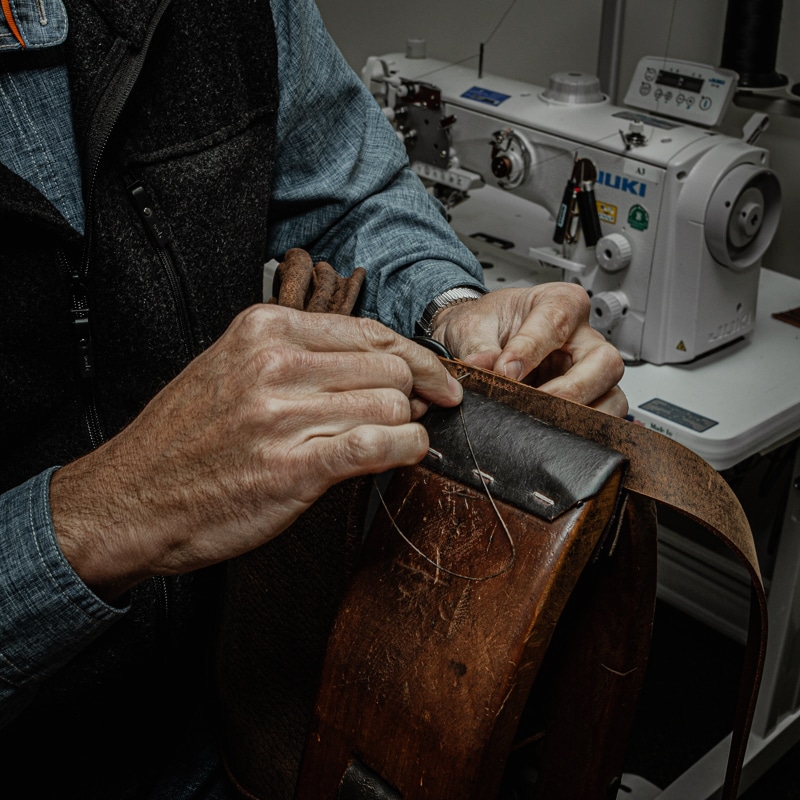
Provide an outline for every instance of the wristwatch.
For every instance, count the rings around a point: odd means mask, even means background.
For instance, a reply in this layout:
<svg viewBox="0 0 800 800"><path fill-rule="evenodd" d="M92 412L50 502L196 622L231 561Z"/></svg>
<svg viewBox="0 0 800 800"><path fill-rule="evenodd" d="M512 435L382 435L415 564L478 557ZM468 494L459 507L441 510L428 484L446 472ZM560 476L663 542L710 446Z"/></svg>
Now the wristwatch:
<svg viewBox="0 0 800 800"><path fill-rule="evenodd" d="M416 324L419 332L426 336L432 335L435 318L440 311L447 307L467 301L481 298L486 293L474 287L461 286L444 291L435 297L425 308L420 319Z"/></svg>

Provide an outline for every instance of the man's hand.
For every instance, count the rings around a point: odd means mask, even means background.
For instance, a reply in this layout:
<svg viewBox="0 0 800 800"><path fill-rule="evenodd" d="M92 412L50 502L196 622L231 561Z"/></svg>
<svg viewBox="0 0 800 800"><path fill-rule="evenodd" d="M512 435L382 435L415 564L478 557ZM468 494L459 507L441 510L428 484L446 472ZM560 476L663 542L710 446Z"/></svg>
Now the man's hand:
<svg viewBox="0 0 800 800"><path fill-rule="evenodd" d="M182 573L244 553L280 533L333 484L346 478L419 462L429 446L425 430L415 421L431 401L447 407L459 403L463 390L431 353L372 320L300 312L274 306L255 306L237 317L223 336L157 395L129 427L91 454L55 472L51 486L51 508L57 537L64 553L82 579L103 597L114 598L150 575Z"/></svg>
<svg viewBox="0 0 800 800"><path fill-rule="evenodd" d="M527 289L503 289L488 294L478 300L457 304L444 309L436 316L433 336L445 345L453 355L468 363L494 371L516 380L523 380L549 393L620 416L627 413L627 400L617 385L623 373L623 362L617 350L589 325L589 298L581 287L566 283L547 283Z"/></svg>

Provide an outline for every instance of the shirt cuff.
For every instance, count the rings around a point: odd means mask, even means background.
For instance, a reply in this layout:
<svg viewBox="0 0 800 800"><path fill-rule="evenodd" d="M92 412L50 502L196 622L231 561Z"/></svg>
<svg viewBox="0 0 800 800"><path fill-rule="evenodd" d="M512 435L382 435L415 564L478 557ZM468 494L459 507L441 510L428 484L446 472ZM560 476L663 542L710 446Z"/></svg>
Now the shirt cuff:
<svg viewBox="0 0 800 800"><path fill-rule="evenodd" d="M34 680L39 680L55 672L76 653L125 614L126 610L110 606L92 592L74 571L60 549L54 532L49 503L49 487L54 468L42 473L0 497L0 534L3 544L0 550L0 634L0 680L17 687Z"/></svg>

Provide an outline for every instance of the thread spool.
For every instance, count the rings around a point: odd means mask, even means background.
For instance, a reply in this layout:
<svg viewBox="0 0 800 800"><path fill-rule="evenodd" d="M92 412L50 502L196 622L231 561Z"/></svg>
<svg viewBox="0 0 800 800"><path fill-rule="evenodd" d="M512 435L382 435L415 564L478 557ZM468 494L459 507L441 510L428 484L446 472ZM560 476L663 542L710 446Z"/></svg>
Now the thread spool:
<svg viewBox="0 0 800 800"><path fill-rule="evenodd" d="M738 86L745 88L763 89L784 86L788 81L786 77L775 70L783 0L729 0L726 19L721 66L735 70L740 76Z"/></svg>

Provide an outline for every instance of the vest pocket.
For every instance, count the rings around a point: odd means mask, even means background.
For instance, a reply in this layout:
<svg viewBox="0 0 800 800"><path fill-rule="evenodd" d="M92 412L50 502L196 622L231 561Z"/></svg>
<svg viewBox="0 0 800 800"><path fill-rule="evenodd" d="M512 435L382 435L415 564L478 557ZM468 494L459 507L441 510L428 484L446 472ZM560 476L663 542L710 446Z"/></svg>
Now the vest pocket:
<svg viewBox="0 0 800 800"><path fill-rule="evenodd" d="M178 320L187 362L194 356L193 342L186 298L178 272L169 249L171 238L168 226L158 212L144 184L139 179L128 182L127 189L132 201L153 244L165 274L171 297L177 310Z"/></svg>

